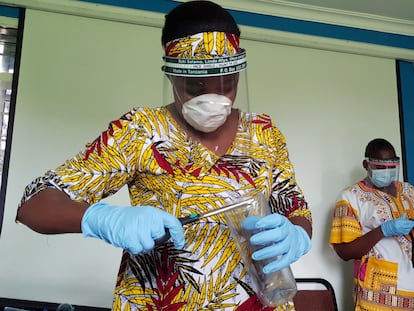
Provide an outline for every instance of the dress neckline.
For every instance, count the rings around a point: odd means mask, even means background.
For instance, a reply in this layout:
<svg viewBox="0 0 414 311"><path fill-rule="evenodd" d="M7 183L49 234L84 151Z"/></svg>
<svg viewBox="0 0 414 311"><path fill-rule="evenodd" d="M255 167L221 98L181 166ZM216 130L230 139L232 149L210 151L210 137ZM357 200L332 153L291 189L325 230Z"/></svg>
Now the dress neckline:
<svg viewBox="0 0 414 311"><path fill-rule="evenodd" d="M238 116L237 127L235 135L231 142L224 153L224 154L220 155L216 154L214 150L212 150L204 145L203 145L201 141L194 138L186 131L183 128L174 117L170 110L169 111L168 106L164 106L160 108L163 114L164 112L168 123L169 131L174 130L180 132L186 139L190 148L196 145L200 148L202 148L212 156L217 159L228 155L232 154L235 148L235 143L237 139L240 135L243 130L243 120L246 120L246 113L238 109Z"/></svg>

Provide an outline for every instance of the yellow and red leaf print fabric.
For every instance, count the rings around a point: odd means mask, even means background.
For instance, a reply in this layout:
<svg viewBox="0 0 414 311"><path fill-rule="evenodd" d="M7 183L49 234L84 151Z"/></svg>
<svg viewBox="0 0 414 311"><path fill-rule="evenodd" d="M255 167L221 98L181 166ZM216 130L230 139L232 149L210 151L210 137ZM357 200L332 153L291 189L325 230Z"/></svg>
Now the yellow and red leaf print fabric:
<svg viewBox="0 0 414 311"><path fill-rule="evenodd" d="M134 109L115 121L81 152L57 168L49 171L31 183L26 189L23 202L41 190L49 187L62 190L74 200L80 200L92 204L116 192L124 186L128 186L132 208L148 205L163 209L177 217L183 217L195 213L203 213L226 205L233 199L247 193L263 192L267 195L273 212L291 216L301 215L311 220L311 215L301 190L297 184L284 137L267 115L240 113L236 137L226 154L220 157L196 141L192 140L177 124L166 107ZM164 306L170 304L169 310L191 311L198 310L295 310L291 302L273 309L261 306L251 286L239 254L222 215L216 215L185 226L186 247L182 250L175 250L171 242L159 247L148 253L134 257L124 251L114 294L113 310L164 310Z"/></svg>
<svg viewBox="0 0 414 311"><path fill-rule="evenodd" d="M217 57L227 57L236 55L239 51L239 36L230 33L218 32L203 32L187 36L187 37L177 39L167 43L165 47L165 55L171 57L193 59L191 58L204 59L209 59Z"/></svg>

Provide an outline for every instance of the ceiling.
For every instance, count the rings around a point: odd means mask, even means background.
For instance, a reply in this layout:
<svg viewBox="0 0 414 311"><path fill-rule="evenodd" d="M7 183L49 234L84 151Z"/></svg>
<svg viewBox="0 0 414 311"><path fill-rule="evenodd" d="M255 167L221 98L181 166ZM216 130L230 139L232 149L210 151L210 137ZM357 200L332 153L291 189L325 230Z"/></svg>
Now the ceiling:
<svg viewBox="0 0 414 311"><path fill-rule="evenodd" d="M410 23L414 23L414 0L284 0L284 2L301 5L306 5L323 8L324 9L346 11L352 14L366 14L380 16L384 17L386 20L391 19L397 19L407 21Z"/></svg>

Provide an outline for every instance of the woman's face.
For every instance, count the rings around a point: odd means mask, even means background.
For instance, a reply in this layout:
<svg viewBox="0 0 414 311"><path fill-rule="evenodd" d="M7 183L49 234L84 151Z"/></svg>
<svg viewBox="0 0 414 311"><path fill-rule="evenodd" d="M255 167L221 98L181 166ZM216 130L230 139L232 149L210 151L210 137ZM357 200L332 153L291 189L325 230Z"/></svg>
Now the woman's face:
<svg viewBox="0 0 414 311"><path fill-rule="evenodd" d="M170 76L170 80L172 84L174 93L175 103L180 112L182 104L194 97L210 93L227 96L233 103L236 97L239 74L236 73L228 75L211 77L188 77Z"/></svg>

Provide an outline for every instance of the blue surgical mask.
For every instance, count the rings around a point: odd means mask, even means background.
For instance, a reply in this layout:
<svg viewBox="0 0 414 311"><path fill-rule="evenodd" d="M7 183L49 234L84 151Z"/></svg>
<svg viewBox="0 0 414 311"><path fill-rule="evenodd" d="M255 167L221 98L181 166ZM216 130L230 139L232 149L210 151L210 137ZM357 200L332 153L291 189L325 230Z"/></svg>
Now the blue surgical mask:
<svg viewBox="0 0 414 311"><path fill-rule="evenodd" d="M371 181L375 186L379 188L383 188L389 186L393 181L397 179L397 175L398 173L397 168L388 168L386 169L371 169L371 174L370 172L369 177Z"/></svg>

